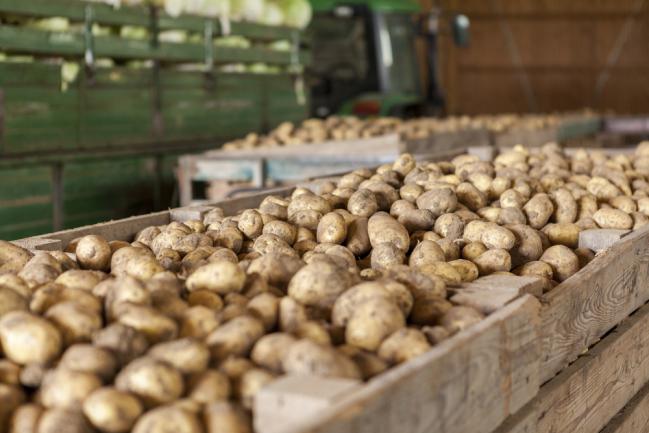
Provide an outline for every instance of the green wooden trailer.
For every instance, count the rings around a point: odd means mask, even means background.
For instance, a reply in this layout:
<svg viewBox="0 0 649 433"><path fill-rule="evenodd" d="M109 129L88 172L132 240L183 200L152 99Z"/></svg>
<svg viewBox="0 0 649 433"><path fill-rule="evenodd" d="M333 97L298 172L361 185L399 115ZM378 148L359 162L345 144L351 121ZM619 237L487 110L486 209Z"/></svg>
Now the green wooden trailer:
<svg viewBox="0 0 649 433"><path fill-rule="evenodd" d="M221 21L200 17L170 17L153 8L118 8L75 0L0 0L0 52L5 59L0 61L0 239L11 239L170 207L174 200L174 169L178 155L217 147L224 142L252 131L264 132L285 120L300 121L308 115L307 96L303 89L302 68L310 59L297 29ZM24 24L30 21L53 17L66 18L75 30L51 31ZM271 65L275 73L227 72L228 65L243 66L259 63ZM124 25L144 29L148 37L140 39L121 36ZM218 42L234 35L247 38L248 47L226 46ZM170 42L160 36L169 31L181 31L192 36L186 40ZM73 80L62 78L62 66L69 63L80 66ZM288 40L288 50L272 49L270 43ZM95 32L97 24L105 31Z"/></svg>

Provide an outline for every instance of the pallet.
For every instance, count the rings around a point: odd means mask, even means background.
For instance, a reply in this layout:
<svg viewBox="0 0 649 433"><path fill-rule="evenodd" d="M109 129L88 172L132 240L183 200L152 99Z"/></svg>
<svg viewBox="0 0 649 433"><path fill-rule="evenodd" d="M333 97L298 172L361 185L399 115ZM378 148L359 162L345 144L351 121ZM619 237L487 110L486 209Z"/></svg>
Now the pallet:
<svg viewBox="0 0 649 433"><path fill-rule="evenodd" d="M649 299L649 227L629 234L610 238L590 264L546 294L521 284L508 292L498 291L498 305L489 304L490 315L482 322L440 344L421 357L396 367L364 384L308 378L283 377L260 392L256 408L258 433L300 433L395 432L490 433L499 428L498 433L579 431L598 432L649 379L649 367L644 330L649 323L649 307L642 307ZM62 249L73 239L92 232L110 239L130 240L136 232L147 226L200 218L210 206L180 208L26 239L16 242L31 249ZM258 205L267 194L289 195L294 188L284 188L214 204L229 214ZM484 284L488 276L474 283ZM491 304L497 296L489 296ZM625 321L640 307L640 311Z"/></svg>

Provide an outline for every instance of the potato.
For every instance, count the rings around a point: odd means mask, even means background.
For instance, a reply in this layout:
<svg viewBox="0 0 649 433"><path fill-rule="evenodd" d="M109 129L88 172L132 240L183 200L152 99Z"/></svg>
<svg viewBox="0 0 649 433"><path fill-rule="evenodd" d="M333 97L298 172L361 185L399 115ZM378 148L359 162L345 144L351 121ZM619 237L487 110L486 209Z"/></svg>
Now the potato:
<svg viewBox="0 0 649 433"><path fill-rule="evenodd" d="M292 344L282 358L282 365L283 369L287 374L302 375L312 375L324 377L337 377L353 379L359 379L361 376L357 366L348 357L337 351L333 347L326 345L321 345L308 339L303 339Z"/></svg>
<svg viewBox="0 0 649 433"><path fill-rule="evenodd" d="M222 372L217 370L209 369L197 374L191 376L188 382L188 397L192 400L202 404L207 404L211 402L228 399L231 393L231 387L229 378Z"/></svg>
<svg viewBox="0 0 649 433"><path fill-rule="evenodd" d="M290 256L298 258L298 256L294 249L282 239L274 234L266 233L258 237L255 241L253 247L254 250L262 255L273 253Z"/></svg>
<svg viewBox="0 0 649 433"><path fill-rule="evenodd" d="M598 176L594 176L588 181L587 188L588 192L595 196L599 200L608 200L618 196L622 195L622 192L612 183L608 179Z"/></svg>
<svg viewBox="0 0 649 433"><path fill-rule="evenodd" d="M279 315L279 303L280 301L278 297L270 293L266 292L257 295L250 300L247 304L247 310L255 317L261 320L264 325L265 330L268 332L275 328L277 324Z"/></svg>
<svg viewBox="0 0 649 433"><path fill-rule="evenodd" d="M464 222L459 216L454 213L441 214L435 221L434 226L434 231L439 235L450 240L454 240L462 237L464 230Z"/></svg>
<svg viewBox="0 0 649 433"><path fill-rule="evenodd" d="M454 306L447 311L440 319L439 323L448 330L451 335L470 327L482 320L484 317L481 313L473 308L465 306Z"/></svg>
<svg viewBox="0 0 649 433"><path fill-rule="evenodd" d="M332 211L331 206L327 200L312 193L305 193L293 197L289 204L287 209L289 218L297 212L307 210L314 211L323 215Z"/></svg>
<svg viewBox="0 0 649 433"><path fill-rule="evenodd" d="M595 258L595 253L589 249L585 248L578 248L574 250L574 252L577 256L579 260L579 264L580 268L584 267L591 261Z"/></svg>
<svg viewBox="0 0 649 433"><path fill-rule="evenodd" d="M449 262L450 265L453 266L460 276L462 282L469 282L473 281L479 277L479 271L476 265L472 262L468 260L461 259L457 259Z"/></svg>
<svg viewBox="0 0 649 433"><path fill-rule="evenodd" d="M62 336L55 326L47 320L24 311L13 311L0 317L0 340L5 356L12 361L19 364L46 364L58 357L62 347Z"/></svg>
<svg viewBox="0 0 649 433"><path fill-rule="evenodd" d="M532 228L539 229L543 227L548 221L550 217L554 212L554 205L547 195L548 194L540 193L535 195L527 202L523 208L529 223Z"/></svg>
<svg viewBox="0 0 649 433"><path fill-rule="evenodd" d="M413 324L422 326L427 325L435 325L443 314L451 308L452 304L441 297L432 292L428 293L418 295L420 296L415 296L413 307L409 319Z"/></svg>
<svg viewBox="0 0 649 433"><path fill-rule="evenodd" d="M271 221L264 225L263 230L263 234L273 234L281 239L289 245L293 245L295 243L297 235L297 227L289 223L284 221L277 220L275 221Z"/></svg>
<svg viewBox="0 0 649 433"><path fill-rule="evenodd" d="M439 245L439 246L444 252L444 258L448 263L452 260L456 260L460 258L460 248L461 242L453 241L447 238L443 238L435 242Z"/></svg>
<svg viewBox="0 0 649 433"><path fill-rule="evenodd" d="M415 204L416 199L424 192L424 189L420 186L416 184L405 184L400 188L399 193L401 198Z"/></svg>
<svg viewBox="0 0 649 433"><path fill-rule="evenodd" d="M480 275L486 275L500 271L507 271L511 270L512 264L512 260L510 255L505 249L492 249L485 252L472 261L477 265Z"/></svg>
<svg viewBox="0 0 649 433"><path fill-rule="evenodd" d="M514 234L506 228L491 222L486 228L482 234L480 241L489 249L501 249L508 250L514 247L516 243L516 238Z"/></svg>
<svg viewBox="0 0 649 433"><path fill-rule="evenodd" d="M430 210L435 218L436 218L445 213L453 212L456 208L458 203L458 199L454 191L450 188L439 188L437 189L428 191L419 196L416 200L416 203L419 209L426 209Z"/></svg>
<svg viewBox="0 0 649 433"><path fill-rule="evenodd" d="M213 359L221 360L229 356L247 356L256 341L264 335L264 328L263 324L260 320L250 316L244 315L234 318L217 328L210 334L205 341L209 348Z"/></svg>
<svg viewBox="0 0 649 433"><path fill-rule="evenodd" d="M322 217L317 228L317 241L320 243L330 243L339 244L345 241L347 234L347 227L344 218L339 214L335 212L330 212Z"/></svg>
<svg viewBox="0 0 649 433"><path fill-rule="evenodd" d="M119 364L125 364L144 353L148 347L148 342L143 334L132 328L119 323L114 323L99 331L93 336L93 345L111 351L116 357Z"/></svg>
<svg viewBox="0 0 649 433"><path fill-rule="evenodd" d="M33 291L23 279L14 274L0 274L0 287L10 289L16 293L27 299L32 295Z"/></svg>
<svg viewBox="0 0 649 433"><path fill-rule="evenodd" d="M548 264L542 261L530 261L520 266L514 270L514 273L521 276L534 276L544 278L549 280L553 279L553 272L552 267Z"/></svg>
<svg viewBox="0 0 649 433"><path fill-rule="evenodd" d="M607 209L601 208L592 217L599 227L603 228L618 229L631 229L634 225L632 217L628 214L618 209Z"/></svg>
<svg viewBox="0 0 649 433"><path fill-rule="evenodd" d="M368 219L360 216L350 223L347 229L347 236L346 247L356 256L361 256L365 255L370 251L371 247L368 230Z"/></svg>
<svg viewBox="0 0 649 433"><path fill-rule="evenodd" d="M559 223L555 224L548 224L543 228L543 232L547 235L550 242L555 245L558 244L564 245L570 248L575 248L578 246L580 227L573 223Z"/></svg>
<svg viewBox="0 0 649 433"><path fill-rule="evenodd" d="M445 259L444 251L438 244L432 241L427 240L423 240L415 247L410 256L409 261L409 266L417 268L427 264L446 260Z"/></svg>
<svg viewBox="0 0 649 433"><path fill-rule="evenodd" d="M374 246L371 252L371 267L374 269L383 269L391 267L391 266L403 264L405 260L405 253L392 243L388 242L385 242Z"/></svg>
<svg viewBox="0 0 649 433"><path fill-rule="evenodd" d="M245 281L245 273L237 265L227 261L220 261L207 264L197 269L187 280L186 284L189 291L204 290L209 290L221 295L224 295L229 293L240 292L243 288Z"/></svg>
<svg viewBox="0 0 649 433"><path fill-rule="evenodd" d="M472 184L468 182L461 182L456 188L455 192L457 196L457 200L461 203L468 207L470 210L475 211L487 205L487 197L479 190Z"/></svg>
<svg viewBox="0 0 649 433"><path fill-rule="evenodd" d="M10 424L8 425L9 429L5 431L15 433L33 433L37 432L38 422L43 412L43 408L36 404L28 403L17 407L13 413Z"/></svg>
<svg viewBox="0 0 649 433"><path fill-rule="evenodd" d="M368 300L355 307L347 324L345 334L345 339L347 343L353 346L372 351L376 350L384 339L393 332L405 326L404 316L398 306L394 302L383 297L376 297Z"/></svg>
<svg viewBox="0 0 649 433"><path fill-rule="evenodd" d="M120 391L111 387L106 387L95 390L87 397L83 403L83 413L94 427L108 433L125 433L130 431L136 421L143 412L143 408L139 400L129 393Z"/></svg>
<svg viewBox="0 0 649 433"><path fill-rule="evenodd" d="M101 380L95 375L91 373L75 371L59 367L46 373L40 388L40 398L41 402L45 407L50 408L57 407L71 409L80 409L83 402L91 393L102 386Z"/></svg>
<svg viewBox="0 0 649 433"><path fill-rule="evenodd" d="M526 262L537 260L543 252L544 247L540 232L537 231L526 225L519 224L507 225L507 229L511 231L515 236L516 240L515 246L510 251L512 265L517 266Z"/></svg>
<svg viewBox="0 0 649 433"><path fill-rule="evenodd" d="M245 235L249 239L254 239L263 233L262 232L264 225L261 214L257 211L252 209L247 209L240 215L237 227L238 227L239 231Z"/></svg>
<svg viewBox="0 0 649 433"><path fill-rule="evenodd" d="M418 270L422 273L430 277L439 277L444 281L446 285L452 285L454 286L460 284L462 280L461 276L457 270L451 265L443 261L439 261L437 262L431 262L419 267Z"/></svg>
<svg viewBox="0 0 649 433"><path fill-rule="evenodd" d="M463 234L462 236L465 241L470 242L481 242L483 234L491 225L487 222L479 220L471 221L464 226Z"/></svg>
<svg viewBox="0 0 649 433"><path fill-rule="evenodd" d="M524 204L526 203L526 199L521 193L514 189L508 189L503 191L499 198L500 207L504 209L505 208L512 207L520 209L523 209Z"/></svg>
<svg viewBox="0 0 649 433"><path fill-rule="evenodd" d="M32 255L29 251L11 243L6 241L0 240L0 274L11 273L17 274L27 263L31 259Z"/></svg>
<svg viewBox="0 0 649 433"><path fill-rule="evenodd" d="M66 350L61 359L59 364L59 368L96 375L104 381L109 381L113 376L117 368L117 362L113 354L107 350L88 344L76 344L71 346Z"/></svg>
<svg viewBox="0 0 649 433"><path fill-rule="evenodd" d="M408 232L404 226L384 212L378 212L368 219L368 233L370 242L373 248L382 243L389 242L395 245L398 249L403 251L404 253L408 251L410 244L410 240Z"/></svg>
<svg viewBox="0 0 649 433"><path fill-rule="evenodd" d="M557 281L562 282L571 276L579 270L579 259L572 250L565 246L561 245L556 245L547 249L540 258L539 260L549 264L552 268L554 277Z"/></svg>
<svg viewBox="0 0 649 433"><path fill-rule="evenodd" d="M245 372L241 377L237 384L237 394L238 394L243 407L249 410L253 410L254 398L255 396L260 389L267 385L275 379L271 373L260 368L254 368Z"/></svg>
<svg viewBox="0 0 649 433"><path fill-rule="evenodd" d="M399 199L399 195L395 188L387 183L380 180L368 180L363 182L359 186L360 189L367 189L374 193L380 211L388 211L393 202Z"/></svg>
<svg viewBox="0 0 649 433"><path fill-rule="evenodd" d="M75 251L77 260L82 268L101 271L108 271L111 263L112 251L108 242L102 237L94 235L88 235L81 238L78 243Z"/></svg>
<svg viewBox="0 0 649 433"><path fill-rule="evenodd" d="M290 347L296 340L292 335L279 332L265 335L256 342L251 353L251 359L257 364L272 372L278 373L282 373L282 356L288 351Z"/></svg>
<svg viewBox="0 0 649 433"><path fill-rule="evenodd" d="M436 345L443 341L449 337L450 337L450 333L447 329L442 326L424 326L421 330L426 337L430 345Z"/></svg>
<svg viewBox="0 0 649 433"><path fill-rule="evenodd" d="M299 270L293 277L288 286L288 295L295 300L303 305L328 310L332 308L337 297L355 282L355 278L352 274L337 266L327 262L319 261L308 264Z"/></svg>
<svg viewBox="0 0 649 433"><path fill-rule="evenodd" d="M149 411L142 415L136 422L132 431L134 433L163 433L167 432L186 433L202 433L202 427L196 415L189 411L177 407L169 406L162 406Z"/></svg>
<svg viewBox="0 0 649 433"><path fill-rule="evenodd" d="M248 275L255 274L261 276L268 284L282 289L286 288L291 279L300 268L304 266L304 262L297 258L287 256L274 253L270 253L253 260L247 270Z"/></svg>
<svg viewBox="0 0 649 433"><path fill-rule="evenodd" d="M44 411L39 419L37 433L92 433L92 430L87 421L84 417L81 411L63 408L52 408Z"/></svg>
<svg viewBox="0 0 649 433"><path fill-rule="evenodd" d="M214 247L221 247L230 249L237 253L240 251L243 243L243 235L238 228L234 227L225 227L216 232L210 232L206 233L213 239Z"/></svg>
<svg viewBox="0 0 649 433"><path fill-rule="evenodd" d="M26 299L14 290L0 286L0 318L4 315L12 311L23 311L28 310L28 303Z"/></svg>
<svg viewBox="0 0 649 433"><path fill-rule="evenodd" d="M147 355L157 360L165 362L184 374L198 373L203 371L207 368L210 354L208 349L202 342L187 338L180 339L156 344L149 351Z"/></svg>
<svg viewBox="0 0 649 433"><path fill-rule="evenodd" d="M305 209L306 210L301 210L289 215L288 220L293 224L300 227L315 231L317 228L319 221L322 217L321 213L313 210Z"/></svg>
<svg viewBox="0 0 649 433"><path fill-rule="evenodd" d="M472 260L474 259L486 251L487 251L487 247L481 242L477 241L475 242L470 242L465 245L462 250L462 257L468 260Z"/></svg>
<svg viewBox="0 0 649 433"><path fill-rule="evenodd" d="M106 278L106 274L101 272L84 270L71 269L61 274L56 278L55 283L71 288L90 291L98 284Z"/></svg>
<svg viewBox="0 0 649 433"><path fill-rule="evenodd" d="M97 312L86 309L82 306L73 301L68 301L64 302L60 302L48 309L45 316L60 330L65 346L75 343L80 342L90 341L92 335L102 327L102 318Z"/></svg>
<svg viewBox="0 0 649 433"><path fill-rule="evenodd" d="M7 431L12 414L25 400L25 396L22 390L18 387L0 383L0 428L3 432Z"/></svg>
<svg viewBox="0 0 649 433"><path fill-rule="evenodd" d="M176 322L170 318L164 315L154 308L147 306L128 303L120 304L117 314L117 318L120 323L133 328L141 332L147 339L151 343L170 340L176 337L178 332L178 328Z"/></svg>
<svg viewBox="0 0 649 433"><path fill-rule="evenodd" d="M426 336L419 330L411 328L402 328L392 334L382 342L378 350L378 356L389 364L396 364L408 361L428 351L431 347L427 340Z"/></svg>
<svg viewBox="0 0 649 433"><path fill-rule="evenodd" d="M241 408L230 402L218 402L205 405L204 414L206 429L206 433L252 433L253 431L250 420Z"/></svg>
<svg viewBox="0 0 649 433"><path fill-rule="evenodd" d="M156 360L150 357L143 357L135 360L127 365L120 371L115 380L115 385L118 390L131 393L135 395L143 402L146 407L151 407L171 402L180 398L184 390L184 385L181 373L176 369L164 362Z"/></svg>

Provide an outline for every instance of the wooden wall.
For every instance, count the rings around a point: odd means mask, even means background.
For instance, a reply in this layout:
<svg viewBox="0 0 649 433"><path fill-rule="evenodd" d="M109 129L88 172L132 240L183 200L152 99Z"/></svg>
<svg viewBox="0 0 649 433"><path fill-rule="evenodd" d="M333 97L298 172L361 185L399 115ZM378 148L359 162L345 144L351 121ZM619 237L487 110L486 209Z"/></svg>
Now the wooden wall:
<svg viewBox="0 0 649 433"><path fill-rule="evenodd" d="M599 110L614 110L620 113L649 113L649 0L441 0L437 2L447 13L457 12L466 14L471 22L471 46L466 48L454 47L447 28L440 42L442 81L446 92L448 112L454 114L468 114L510 112L545 112L557 110L571 110L589 107ZM426 6L431 0L421 0Z"/></svg>

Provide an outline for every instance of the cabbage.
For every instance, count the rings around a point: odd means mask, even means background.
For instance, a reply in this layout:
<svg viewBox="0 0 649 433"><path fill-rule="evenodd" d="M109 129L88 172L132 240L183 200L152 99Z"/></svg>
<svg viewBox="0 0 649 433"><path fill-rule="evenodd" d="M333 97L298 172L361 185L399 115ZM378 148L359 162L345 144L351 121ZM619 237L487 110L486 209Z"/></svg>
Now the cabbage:
<svg viewBox="0 0 649 433"><path fill-rule="evenodd" d="M243 20L256 22L261 20L263 16L265 7L265 0L232 0L231 7L231 17L236 20Z"/></svg>
<svg viewBox="0 0 649 433"><path fill-rule="evenodd" d="M274 2L267 2L265 5L263 16L259 22L266 25L275 26L279 26L283 24L285 18L282 9Z"/></svg>
<svg viewBox="0 0 649 433"><path fill-rule="evenodd" d="M185 43L188 38L188 34L186 31L176 30L170 30L164 31L159 33L159 41L167 43Z"/></svg>
<svg viewBox="0 0 649 433"><path fill-rule="evenodd" d="M180 15L184 12L185 0L165 0L164 5L164 9L167 14L173 17L176 17Z"/></svg>
<svg viewBox="0 0 649 433"><path fill-rule="evenodd" d="M279 51L291 51L293 47L293 46L290 41L286 40L277 40L279 41L275 41L268 44L268 48L272 50Z"/></svg>
<svg viewBox="0 0 649 433"><path fill-rule="evenodd" d="M227 36L219 37L215 38L214 43L215 46L237 48L242 48L246 49L251 47L251 42L244 37L236 35Z"/></svg>
<svg viewBox="0 0 649 433"><path fill-rule="evenodd" d="M147 27L135 26L127 26L129 25L121 27L120 32L120 36L124 38L143 40L149 38L149 33Z"/></svg>
<svg viewBox="0 0 649 433"><path fill-rule="evenodd" d="M80 71L80 67L78 63L74 62L64 62L61 67L61 90L66 91L71 83L75 81Z"/></svg>
<svg viewBox="0 0 649 433"><path fill-rule="evenodd" d="M284 24L291 27L304 28L308 25L312 17L312 9L308 0L277 0L278 5L284 16Z"/></svg>
<svg viewBox="0 0 649 433"><path fill-rule="evenodd" d="M29 27L41 30L52 32L67 32L70 28L70 24L68 18L58 17L49 18L34 20L27 23L27 27Z"/></svg>
<svg viewBox="0 0 649 433"><path fill-rule="evenodd" d="M230 0L204 0L204 6L203 15L211 17L221 17L225 18L229 17L231 7Z"/></svg>

